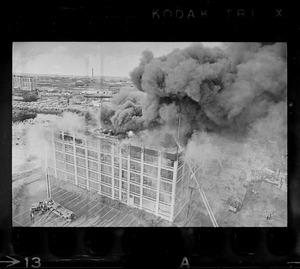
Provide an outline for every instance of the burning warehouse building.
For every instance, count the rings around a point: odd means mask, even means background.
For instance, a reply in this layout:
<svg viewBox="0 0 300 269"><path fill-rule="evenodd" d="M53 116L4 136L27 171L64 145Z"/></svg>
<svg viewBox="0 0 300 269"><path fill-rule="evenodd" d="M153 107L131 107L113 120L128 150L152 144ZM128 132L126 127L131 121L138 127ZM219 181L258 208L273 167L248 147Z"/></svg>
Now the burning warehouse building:
<svg viewBox="0 0 300 269"><path fill-rule="evenodd" d="M140 143L120 141L116 138L109 136L82 135L60 132L52 134L50 157L48 161L49 173L62 180L70 181L74 184L97 192L101 195L116 199L130 206L145 210L173 222L189 198L190 174L197 185L194 174L189 172L194 169L184 163L184 158L204 162L208 159L218 155L219 149L242 156L245 152L237 152L239 147L252 137L279 141L282 148L286 145L286 100L287 87L286 44L280 43L265 45L258 43L231 43L210 49L200 44L194 44L184 49L177 49L165 56L157 57L150 51L144 51L139 64L130 74L132 82L136 88L120 92L106 105L102 107L98 119L90 123L107 127L115 132L124 134L130 131L139 132L145 130L167 133L176 133L176 139L186 147L185 153L177 149L158 150ZM197 186L212 220L213 216L203 191ZM152 140L160 140L164 135L154 135ZM72 124L72 119L65 124Z"/></svg>
<svg viewBox="0 0 300 269"><path fill-rule="evenodd" d="M52 137L48 149L47 166L48 174L62 180L67 181L80 187L95 191L101 195L117 200L125 204L154 214L169 221L173 222L187 202L190 177L187 165L184 165L184 152L176 149L157 150L134 144L121 142L116 138L112 136L96 135L86 135L78 137L64 132L52 132Z"/></svg>

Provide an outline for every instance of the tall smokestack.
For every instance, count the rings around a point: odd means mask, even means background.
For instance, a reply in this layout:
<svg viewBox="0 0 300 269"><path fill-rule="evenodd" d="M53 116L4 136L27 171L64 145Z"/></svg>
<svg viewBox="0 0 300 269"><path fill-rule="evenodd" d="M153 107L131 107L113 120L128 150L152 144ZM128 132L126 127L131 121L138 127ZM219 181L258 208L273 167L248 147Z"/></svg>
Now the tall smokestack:
<svg viewBox="0 0 300 269"><path fill-rule="evenodd" d="M103 77L104 73L103 71L104 67L103 66L104 58L101 54L100 58L101 70L101 83L103 81Z"/></svg>
<svg viewBox="0 0 300 269"><path fill-rule="evenodd" d="M92 80L94 80L93 67L92 69Z"/></svg>

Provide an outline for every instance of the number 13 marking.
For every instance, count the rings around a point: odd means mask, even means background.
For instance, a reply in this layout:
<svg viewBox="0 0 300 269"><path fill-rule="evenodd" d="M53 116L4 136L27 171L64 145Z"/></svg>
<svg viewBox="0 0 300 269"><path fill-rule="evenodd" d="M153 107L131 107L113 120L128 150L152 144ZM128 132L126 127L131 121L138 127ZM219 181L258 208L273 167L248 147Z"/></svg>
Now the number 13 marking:
<svg viewBox="0 0 300 269"><path fill-rule="evenodd" d="M41 259L38 257L34 257L31 259L34 264L31 264L31 267L36 268L42 267L41 266ZM25 258L26 264L26 268L30 267L29 266L29 258L27 257Z"/></svg>

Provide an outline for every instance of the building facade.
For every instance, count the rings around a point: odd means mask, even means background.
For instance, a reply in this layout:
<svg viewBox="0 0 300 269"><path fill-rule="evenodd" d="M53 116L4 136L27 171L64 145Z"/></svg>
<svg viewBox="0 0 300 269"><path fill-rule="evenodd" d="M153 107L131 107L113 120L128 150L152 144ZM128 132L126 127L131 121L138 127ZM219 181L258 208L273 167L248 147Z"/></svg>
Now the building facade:
<svg viewBox="0 0 300 269"><path fill-rule="evenodd" d="M47 155L47 173L61 180L67 181L80 187L92 190L102 195L121 202L129 206L152 213L169 221L173 222L188 201L189 196L190 172L187 165L184 162L184 152L165 152L127 144L121 144L117 139L110 137L83 136L79 138L64 132L54 133L53 131L51 140L48 146Z"/></svg>
<svg viewBox="0 0 300 269"><path fill-rule="evenodd" d="M37 85L36 79L35 77L19 76L15 76L14 74L13 79L13 87L14 89L18 89L28 91L35 91L36 89L36 83Z"/></svg>

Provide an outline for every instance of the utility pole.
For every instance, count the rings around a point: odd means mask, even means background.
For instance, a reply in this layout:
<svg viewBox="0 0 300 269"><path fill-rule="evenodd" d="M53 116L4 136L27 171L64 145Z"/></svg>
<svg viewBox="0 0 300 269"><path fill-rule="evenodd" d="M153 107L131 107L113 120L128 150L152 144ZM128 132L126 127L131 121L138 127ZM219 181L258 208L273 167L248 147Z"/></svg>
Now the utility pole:
<svg viewBox="0 0 300 269"><path fill-rule="evenodd" d="M48 169L46 169L46 180L47 194L47 198L51 198L51 193L50 182L48 174Z"/></svg>
<svg viewBox="0 0 300 269"><path fill-rule="evenodd" d="M192 197L194 191L198 189L195 188L190 186L188 187L190 190L190 196L188 209L187 214L187 220L188 218L190 209Z"/></svg>

